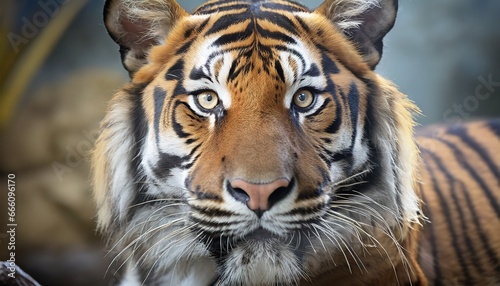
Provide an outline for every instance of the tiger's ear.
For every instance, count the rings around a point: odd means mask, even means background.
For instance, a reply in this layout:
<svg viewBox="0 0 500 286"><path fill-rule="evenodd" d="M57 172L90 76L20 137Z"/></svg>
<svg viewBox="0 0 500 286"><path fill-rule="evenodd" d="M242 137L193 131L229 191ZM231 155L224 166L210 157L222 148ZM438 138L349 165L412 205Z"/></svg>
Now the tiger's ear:
<svg viewBox="0 0 500 286"><path fill-rule="evenodd" d="M315 12L324 15L334 23L358 48L366 63L373 69L377 65L381 58L383 49L383 37L390 31L394 24L398 7L398 0L326 0Z"/></svg>
<svg viewBox="0 0 500 286"><path fill-rule="evenodd" d="M147 54L151 47L162 43L171 30L180 19L188 14L175 0L106 0L104 11L104 19L105 25L111 37L120 47L120 51L122 59L122 63L131 76L142 66L147 63Z"/></svg>

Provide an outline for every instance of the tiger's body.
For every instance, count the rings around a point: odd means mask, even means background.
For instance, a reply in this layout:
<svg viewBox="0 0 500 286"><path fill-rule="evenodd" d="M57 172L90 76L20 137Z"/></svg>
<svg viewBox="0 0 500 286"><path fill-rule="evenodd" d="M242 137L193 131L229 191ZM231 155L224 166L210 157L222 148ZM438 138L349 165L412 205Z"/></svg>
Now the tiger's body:
<svg viewBox="0 0 500 286"><path fill-rule="evenodd" d="M424 225L419 243L419 261L431 285L500 285L499 251L500 247L500 210L499 206L500 158L500 119L455 126L437 126L420 129L417 140L422 158L419 169L419 177L423 203L423 211L430 221Z"/></svg>
<svg viewBox="0 0 500 286"><path fill-rule="evenodd" d="M313 12L301 5L287 1L209 1L189 15L173 0L107 0L104 20L111 36L120 46L123 63L132 78L132 82L115 95L101 128L94 155L94 194L98 209L99 226L108 237L117 255L113 265L126 270L122 285L483 285L499 283L499 186L500 146L498 120L448 128L437 127L415 139L412 116L418 109L392 84L373 72L382 54L382 39L393 25L397 9L397 0L327 0Z"/></svg>

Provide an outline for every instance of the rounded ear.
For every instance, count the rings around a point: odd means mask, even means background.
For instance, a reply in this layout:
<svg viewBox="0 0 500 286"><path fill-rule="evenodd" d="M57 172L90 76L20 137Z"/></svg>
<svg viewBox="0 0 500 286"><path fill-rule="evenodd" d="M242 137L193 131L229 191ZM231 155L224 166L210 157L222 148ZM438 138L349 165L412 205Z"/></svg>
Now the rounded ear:
<svg viewBox="0 0 500 286"><path fill-rule="evenodd" d="M122 63L131 76L142 66L147 63L147 54L151 47L162 43L166 37L178 21L188 13L174 0L107 0L104 9L104 22L110 36L120 47L120 51L122 59Z"/></svg>
<svg viewBox="0 0 500 286"><path fill-rule="evenodd" d="M315 10L315 12L324 15L334 23L351 41L355 43L364 60L373 70L380 60L383 52L383 38L392 28L394 24L398 7L398 0L326 0L322 5Z"/></svg>

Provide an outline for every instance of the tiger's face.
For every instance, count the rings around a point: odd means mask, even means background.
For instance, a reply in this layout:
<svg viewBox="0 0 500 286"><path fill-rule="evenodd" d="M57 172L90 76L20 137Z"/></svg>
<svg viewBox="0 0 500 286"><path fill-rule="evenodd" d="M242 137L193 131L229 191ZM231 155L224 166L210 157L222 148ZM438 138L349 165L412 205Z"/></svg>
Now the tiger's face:
<svg viewBox="0 0 500 286"><path fill-rule="evenodd" d="M385 248L386 241L392 244L399 239L392 233L400 229L403 221L413 219L417 201L410 182L401 182L399 160L396 148L404 148L387 139L399 133L396 120L390 121L391 112L400 112L405 116L406 109L384 97L382 89L391 90L371 71L378 60L373 53L361 54L338 26L327 19L334 1L328 1L313 13L295 3L284 1L240 1L209 1L189 16L172 1L155 0L133 5L127 1L108 1L108 28L122 46L124 64L133 75L132 84L117 95L105 121L96 151L96 185L103 184L107 190L96 191L101 225L115 235L124 252L130 253L133 268L142 281L196 281L207 284L214 281L220 284L268 285L297 283L301 279L328 272L322 269L343 268L359 261L358 253L370 245ZM136 20L146 10L161 2L169 7L173 23L160 42L139 37L124 49L120 39L130 38L153 19ZM156 45L147 52L136 47L153 41ZM373 8L354 2L359 10ZM133 24L140 27L130 31L126 28ZM112 219L119 220L119 225L111 225ZM156 28L166 30L164 23Z"/></svg>

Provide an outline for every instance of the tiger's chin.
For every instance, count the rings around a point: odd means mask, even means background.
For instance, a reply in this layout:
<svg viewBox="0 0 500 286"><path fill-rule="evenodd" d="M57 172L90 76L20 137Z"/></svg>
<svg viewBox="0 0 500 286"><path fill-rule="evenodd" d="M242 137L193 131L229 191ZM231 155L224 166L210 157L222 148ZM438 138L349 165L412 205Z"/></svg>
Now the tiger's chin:
<svg viewBox="0 0 500 286"><path fill-rule="evenodd" d="M220 277L215 285L297 285L301 275L302 269L299 257L300 257L301 242L294 237L288 238L278 237L263 229L257 229L257 230L236 241L219 261L219 269Z"/></svg>

